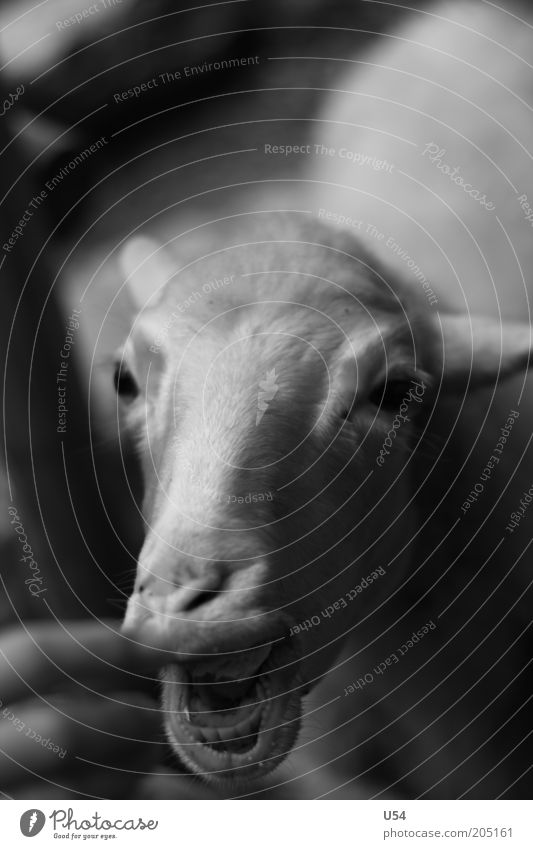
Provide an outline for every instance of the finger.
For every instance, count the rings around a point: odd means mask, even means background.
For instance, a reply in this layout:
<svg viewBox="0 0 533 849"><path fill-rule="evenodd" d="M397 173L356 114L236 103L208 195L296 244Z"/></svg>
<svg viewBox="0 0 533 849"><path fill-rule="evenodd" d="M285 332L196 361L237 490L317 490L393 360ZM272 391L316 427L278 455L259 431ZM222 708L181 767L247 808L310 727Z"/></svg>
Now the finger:
<svg viewBox="0 0 533 849"><path fill-rule="evenodd" d="M14 788L10 794L13 799L80 799L93 797L107 799L125 799L214 800L228 797L217 793L215 789L205 784L199 776L191 775L177 775L166 767L158 766L156 771L140 778L133 772L119 778L115 775L92 772L81 775L63 774L55 775L48 780L22 784Z"/></svg>
<svg viewBox="0 0 533 849"><path fill-rule="evenodd" d="M67 678L80 682L98 678L104 687L107 681L112 683L118 674L126 672L131 676L131 687L138 688L141 682L157 681L157 670L169 662L169 652L143 647L119 633L120 622L114 620L94 621L89 620L59 623L51 622L38 622L7 629L0 636L0 706L27 697L29 690L38 693L52 689Z"/></svg>
<svg viewBox="0 0 533 849"><path fill-rule="evenodd" d="M226 795L217 793L215 789L209 786L196 775L176 775L173 771L161 767L151 774L139 780L134 789L136 794L134 798L149 799L173 799L210 800L227 798Z"/></svg>
<svg viewBox="0 0 533 849"><path fill-rule="evenodd" d="M58 773L45 779L19 784L9 789L6 795L10 798L20 800L24 799L39 800L76 799L80 800L89 798L104 799L120 799L141 798L135 795L135 790L137 783L137 776L133 774L129 775L124 778L117 778L116 774L110 773L106 775L92 771L84 770L83 774L65 773Z"/></svg>
<svg viewBox="0 0 533 849"><path fill-rule="evenodd" d="M78 775L96 770L106 774L113 772L118 782L132 771L124 765L133 763L135 774L143 772L161 758L165 748L160 711L156 703L143 694L115 693L108 697L78 699L56 696L49 706L36 699L3 709L0 714L0 774L7 787L69 770Z"/></svg>

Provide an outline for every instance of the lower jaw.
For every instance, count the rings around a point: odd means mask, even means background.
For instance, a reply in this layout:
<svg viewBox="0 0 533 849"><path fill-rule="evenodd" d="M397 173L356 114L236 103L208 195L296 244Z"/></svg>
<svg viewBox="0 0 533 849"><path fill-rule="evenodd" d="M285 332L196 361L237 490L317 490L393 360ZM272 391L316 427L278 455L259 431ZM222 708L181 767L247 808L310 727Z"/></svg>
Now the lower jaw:
<svg viewBox="0 0 533 849"><path fill-rule="evenodd" d="M291 692L275 696L273 676L266 676L262 684L265 689L264 704L257 707L257 737L249 733L250 747L241 752L232 751L218 744L214 747L202 741L202 727L193 725L184 719L185 707L185 688L179 684L180 674L178 667L166 667L163 689L163 708L166 714L165 726L168 739L180 759L191 771L201 775L207 782L237 786L242 783L259 780L280 765L290 752L295 742L299 729L301 710L301 699L299 693ZM258 693L258 703L262 695Z"/></svg>

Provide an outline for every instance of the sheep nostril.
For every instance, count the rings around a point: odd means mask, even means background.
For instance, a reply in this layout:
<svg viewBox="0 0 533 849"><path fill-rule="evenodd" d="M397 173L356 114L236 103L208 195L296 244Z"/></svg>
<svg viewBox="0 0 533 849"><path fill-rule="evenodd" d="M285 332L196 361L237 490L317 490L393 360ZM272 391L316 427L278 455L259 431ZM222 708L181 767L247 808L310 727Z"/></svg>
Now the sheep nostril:
<svg viewBox="0 0 533 849"><path fill-rule="evenodd" d="M164 574L162 564L152 564L152 569L142 568L150 573L140 576L135 593L138 602L148 610L194 615L194 611L201 611L204 617L203 608L212 607L227 580L227 570L223 562L214 561L195 572L188 563L168 566Z"/></svg>
<svg viewBox="0 0 533 849"><path fill-rule="evenodd" d="M216 594L216 591L203 590L195 592L194 590L190 590L182 602L181 608L183 612L192 612L200 607L208 604Z"/></svg>
<svg viewBox="0 0 533 849"><path fill-rule="evenodd" d="M171 594L175 610L185 613L190 613L210 603L217 594L219 587L218 582L212 581L208 583L204 581L198 585L187 586L173 585L167 581L159 587L152 583L146 583L140 584L137 591L142 601L149 605L163 599Z"/></svg>

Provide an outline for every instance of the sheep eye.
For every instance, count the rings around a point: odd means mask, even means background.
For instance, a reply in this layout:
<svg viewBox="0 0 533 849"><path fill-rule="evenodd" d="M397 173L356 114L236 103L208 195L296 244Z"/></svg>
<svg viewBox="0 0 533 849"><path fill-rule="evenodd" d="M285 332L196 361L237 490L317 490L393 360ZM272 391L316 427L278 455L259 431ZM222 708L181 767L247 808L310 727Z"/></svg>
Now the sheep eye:
<svg viewBox="0 0 533 849"><path fill-rule="evenodd" d="M413 391L413 379L409 376L404 376L397 378L389 378L374 388L368 397L371 404L386 412L397 412L403 402L409 401L410 397L409 393Z"/></svg>
<svg viewBox="0 0 533 849"><path fill-rule="evenodd" d="M117 393L122 399L131 401L137 397L138 393L138 386L131 372L124 363L116 363L113 379L115 389Z"/></svg>
<svg viewBox="0 0 533 849"><path fill-rule="evenodd" d="M349 420L352 414L353 410L353 405L350 407L343 407L340 412L340 418L344 420Z"/></svg>

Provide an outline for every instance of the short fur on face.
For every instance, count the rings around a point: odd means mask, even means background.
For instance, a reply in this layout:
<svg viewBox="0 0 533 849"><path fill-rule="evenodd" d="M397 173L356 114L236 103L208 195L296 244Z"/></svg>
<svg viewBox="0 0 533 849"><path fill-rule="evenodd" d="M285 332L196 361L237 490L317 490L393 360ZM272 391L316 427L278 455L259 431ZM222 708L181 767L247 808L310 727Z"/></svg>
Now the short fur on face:
<svg viewBox="0 0 533 849"><path fill-rule="evenodd" d="M435 315L397 279L393 281L350 234L297 213L247 216L246 225L206 238L206 254L183 264L176 249L141 237L126 247L121 264L127 280L141 289L140 310L118 361L131 377L122 407L126 423L135 433L144 470L146 536L124 625L125 633L168 649L173 655L163 685L169 739L190 767L213 779L237 781L259 776L276 766L290 750L297 732L301 698L325 673L340 649L354 612L342 611L316 631L287 640L292 627L341 595L346 585L378 565L386 552L408 537L414 516L408 511L401 523L376 522L376 504L382 517L393 516L408 499L410 474L403 471L419 406L430 403L434 389L486 381L522 366L529 355L529 336L522 327L511 328L501 347L501 328L459 316ZM382 469L376 460L387 438L392 443ZM394 420L404 410L397 437Z"/></svg>

